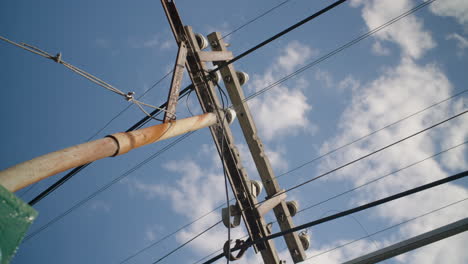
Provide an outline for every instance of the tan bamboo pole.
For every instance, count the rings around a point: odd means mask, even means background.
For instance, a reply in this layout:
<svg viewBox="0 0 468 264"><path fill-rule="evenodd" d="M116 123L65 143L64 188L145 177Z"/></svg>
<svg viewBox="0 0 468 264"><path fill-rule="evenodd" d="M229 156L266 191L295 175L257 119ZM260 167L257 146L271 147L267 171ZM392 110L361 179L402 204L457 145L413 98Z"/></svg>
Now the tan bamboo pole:
<svg viewBox="0 0 468 264"><path fill-rule="evenodd" d="M107 157L124 154L135 148L139 147L196 130L213 125L217 122L216 114L211 113L207 113L201 115L165 123L129 132L117 133L104 138L74 146L50 153L16 165L0 172L0 184L11 192L14 192L31 184L72 168L82 165Z"/></svg>

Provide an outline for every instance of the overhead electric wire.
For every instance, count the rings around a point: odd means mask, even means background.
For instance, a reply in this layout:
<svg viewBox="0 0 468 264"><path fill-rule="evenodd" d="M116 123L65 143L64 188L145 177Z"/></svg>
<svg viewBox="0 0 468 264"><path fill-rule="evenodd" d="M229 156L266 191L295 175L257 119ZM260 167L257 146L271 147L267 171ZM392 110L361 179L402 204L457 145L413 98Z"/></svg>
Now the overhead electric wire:
<svg viewBox="0 0 468 264"><path fill-rule="evenodd" d="M160 262L163 260L168 257L175 252L179 250L197 238L204 234L210 230L215 227L223 221L218 221L218 222L209 227L196 235L188 240L182 244L165 255L154 262L152 263L155 264Z"/></svg>
<svg viewBox="0 0 468 264"><path fill-rule="evenodd" d="M64 66L70 70L94 83L104 88L121 96L126 100L137 105L142 111L146 113L145 109L142 109L142 105L163 111L167 111L165 110L142 102L134 98L134 92L125 93L113 86L99 78L63 60L61 52L54 56L45 51L31 45L23 43L17 43L6 38L0 35L0 39L8 43L38 55L56 62Z"/></svg>
<svg viewBox="0 0 468 264"><path fill-rule="evenodd" d="M233 34L250 24L261 18L270 13L276 9L291 1L292 0L287 0L282 2L281 2L268 10L259 15L243 24L244 25L239 26L230 32L223 36L222 37L221 39L223 39Z"/></svg>
<svg viewBox="0 0 468 264"><path fill-rule="evenodd" d="M246 102L263 93L294 77L299 74L308 69L322 62L344 50L354 45L364 39L376 33L390 25L409 15L430 4L437 0L429 0L418 5L394 18L379 26L356 38L350 41L343 45L308 64L291 73L271 84L244 98L243 102Z"/></svg>
<svg viewBox="0 0 468 264"><path fill-rule="evenodd" d="M321 201L305 207L297 212L297 214L298 214L305 211L320 205L354 191L379 181L390 176L405 170L419 164L436 157L447 152L464 145L468 143L468 141L466 141L451 147L443 150L425 158L417 161L395 170L389 173L371 180L350 189L340 193Z"/></svg>
<svg viewBox="0 0 468 264"><path fill-rule="evenodd" d="M42 192L28 203L32 206L43 199L62 185L67 181L77 174L93 162L77 167L72 170ZM146 115L141 120L125 131L125 132L129 132L140 128L152 119ZM184 89L179 93L179 99L180 99L187 95L190 90L194 87L190 85ZM158 109L156 109L150 113L150 116L156 116L162 112ZM167 102L163 104L158 108L163 108L167 106Z"/></svg>
<svg viewBox="0 0 468 264"><path fill-rule="evenodd" d="M360 206L350 209L343 211L339 213L306 223L287 230L282 231L260 238L254 241L248 242L248 240L242 248L248 247L263 242L276 238L281 237L287 234L302 230L308 228L327 222L352 214L390 202L425 190L433 188L437 186L457 180L468 176L468 171L464 171L454 175L441 179L398 193ZM225 255L223 253L203 263L205 264L212 263L218 259L223 257ZM239 250L240 248L234 248L233 251Z"/></svg>
<svg viewBox="0 0 468 264"><path fill-rule="evenodd" d="M438 208L430 211L426 213L411 218L396 224L377 231L369 234L365 236L359 238L348 242L337 246L331 249L329 249L309 257L305 260L308 260L333 251L357 242L364 239L369 238L380 233L384 232L397 227L408 223L436 212L437 212L452 206L465 201L468 200L468 197L457 201Z"/></svg>
<svg viewBox="0 0 468 264"><path fill-rule="evenodd" d="M398 144L409 139L427 131L445 123L463 115L467 113L468 109L464 111L432 125L421 130L385 146L378 149L351 161L337 167L331 170L321 174L317 176L285 190L276 194L272 197L280 195L284 193L289 192L311 182L326 176L332 173L342 169L351 165L357 162L365 159L380 152Z"/></svg>
<svg viewBox="0 0 468 264"><path fill-rule="evenodd" d="M222 64L218 67L211 71L213 72L216 71L244 57L258 49L279 38L297 28L314 19L349 0L340 0L331 4L317 12L313 14L291 26L278 33L262 42L251 48L230 60Z"/></svg>
<svg viewBox="0 0 468 264"><path fill-rule="evenodd" d="M294 168L285 173L275 177L278 178L292 172L302 168L306 165L331 154L335 152L353 144L378 132L386 129L394 125L410 118L429 109L441 104L447 101L457 97L468 91L468 90L464 90L449 97L435 103L411 114L404 117L396 121L374 131L353 141L339 147L309 161ZM299 211L298 213L319 205L348 193L384 178L406 169L411 167L422 162L440 155L464 144L467 142L462 143L457 145L439 152L431 156L424 159L408 165L372 181L363 184L345 192L334 196L328 199L313 205L307 207ZM129 259L141 253L151 247L155 245L180 231L216 211L225 205L222 203L214 209L201 216L195 220L185 225L173 232L168 235L137 252L121 263L123 263ZM234 198L230 200L231 202Z"/></svg>
<svg viewBox="0 0 468 264"><path fill-rule="evenodd" d="M443 150L425 158L417 161L395 170L389 173L369 181L350 189L332 196L326 199L319 202L313 204L307 205L302 209L295 214L297 215L318 206L342 196L379 181L390 176L408 169L419 164L455 149L468 143L466 140L465 142L455 145L449 148ZM197 261L196 264L213 255L219 251L222 251L222 248L221 248ZM276 223L277 221L271 222Z"/></svg>
<svg viewBox="0 0 468 264"><path fill-rule="evenodd" d="M57 216L25 237L24 240L25 242L29 240L53 224L69 214L80 207L87 202L95 197L102 192L106 190L114 184L118 182L143 166L150 161L159 156L176 145L177 144L197 131L192 131L181 136L167 145L138 164L100 188L85 198L76 203L70 208L68 210Z"/></svg>
<svg viewBox="0 0 468 264"><path fill-rule="evenodd" d="M211 211L204 214L200 216L194 220L180 227L176 230L166 235L160 239L148 245L134 253L129 256L123 260L118 264L120 264L124 263L131 259L140 254L146 250L160 243L170 237L174 235L184 229L190 226L196 222L197 222L208 215L216 211L221 208L224 204L221 204L221 205L217 207Z"/></svg>
<svg viewBox="0 0 468 264"><path fill-rule="evenodd" d="M95 137L101 132L105 129L116 119L129 109L132 105L128 105L118 113L112 118L101 128L94 134L90 137L89 137L87 141L89 141L93 139ZM148 89L142 94L136 99L139 100L143 97L160 83L168 77L173 71L172 69L157 81ZM155 109L159 112L161 110ZM155 116L153 115L149 114L152 116ZM164 107L159 107L162 108Z"/></svg>
<svg viewBox="0 0 468 264"><path fill-rule="evenodd" d="M408 115L396 121L386 125L367 134L353 140L345 144L331 150L323 154L301 164L275 177L277 179L298 170L314 162L332 154L340 150L369 137L377 133L390 127L400 123L410 118L441 104L445 102L455 98L467 92L468 88L447 98L437 102L418 111Z"/></svg>

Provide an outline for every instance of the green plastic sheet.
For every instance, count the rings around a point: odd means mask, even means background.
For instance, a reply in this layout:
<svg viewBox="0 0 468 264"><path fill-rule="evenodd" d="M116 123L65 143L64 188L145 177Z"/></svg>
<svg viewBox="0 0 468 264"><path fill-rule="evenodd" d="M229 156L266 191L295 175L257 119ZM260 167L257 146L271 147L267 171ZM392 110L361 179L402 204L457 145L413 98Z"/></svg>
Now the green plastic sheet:
<svg viewBox="0 0 468 264"><path fill-rule="evenodd" d="M24 202L14 194L7 190L0 184L0 264L8 264L15 254L28 229L38 215L37 211Z"/></svg>

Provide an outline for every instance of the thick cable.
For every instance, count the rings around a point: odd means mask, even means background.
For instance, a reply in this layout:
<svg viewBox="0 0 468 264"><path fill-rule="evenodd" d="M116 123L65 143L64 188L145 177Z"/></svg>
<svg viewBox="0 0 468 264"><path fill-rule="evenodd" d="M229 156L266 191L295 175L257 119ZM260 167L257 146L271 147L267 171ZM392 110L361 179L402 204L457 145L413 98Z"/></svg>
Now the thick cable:
<svg viewBox="0 0 468 264"><path fill-rule="evenodd" d="M269 85L250 95L243 99L243 102L246 102L263 93L294 77L299 74L308 69L322 62L346 49L354 45L368 37L376 33L390 25L411 14L428 5L432 3L437 0L429 0L418 5L396 17L379 26L356 38L352 40L332 51L314 61L286 76Z"/></svg>
<svg viewBox="0 0 468 264"><path fill-rule="evenodd" d="M433 188L437 186L457 180L468 176L468 171L466 171L435 181L431 182L409 190L401 192L391 196L384 198L350 209L341 212L336 214L306 223L287 230L278 232L256 240L251 242L246 242L244 247L249 247L256 244L260 243L298 231L318 225L327 222L352 214L389 202L395 200L420 192L429 189ZM203 263L206 264L211 263L224 256L221 254ZM239 250L241 248L234 248L233 251Z"/></svg>
<svg viewBox="0 0 468 264"><path fill-rule="evenodd" d="M331 4L317 12L302 20L271 37L251 48L232 59L222 64L211 72L217 71L221 68L233 63L238 60L244 57L258 49L279 38L295 29L312 20L327 12L349 0L340 0Z"/></svg>
<svg viewBox="0 0 468 264"><path fill-rule="evenodd" d="M319 202L313 204L307 205L303 209L299 210L296 214L297 215L318 206L342 196L379 181L390 176L408 169L412 167L434 158L450 151L464 145L468 143L466 140L465 142L455 145L449 148L443 150L425 158L412 163L391 172L362 184L353 188L337 194L333 196ZM218 250L192 264L196 264L213 255L217 252L222 250L222 248ZM277 223L277 221L273 221L272 224ZM222 205L218 207L219 209ZM365 232L367 231L363 228Z"/></svg>
<svg viewBox="0 0 468 264"><path fill-rule="evenodd" d="M354 240L348 242L335 247L331 249L326 250L317 254L307 258L306 260L308 260L333 251L357 242L364 239L369 238L380 233L382 233L389 230L408 223L436 212L440 211L449 207L465 201L468 200L468 196L467 198L465 198L438 208L430 211L426 213L416 216L394 225L385 228Z"/></svg>
<svg viewBox="0 0 468 264"><path fill-rule="evenodd" d="M222 37L221 39L223 39L233 34L250 24L261 18L270 13L276 9L291 1L292 0L286 0L274 6L268 10L252 19L240 26L239 26L230 32L223 36Z"/></svg>

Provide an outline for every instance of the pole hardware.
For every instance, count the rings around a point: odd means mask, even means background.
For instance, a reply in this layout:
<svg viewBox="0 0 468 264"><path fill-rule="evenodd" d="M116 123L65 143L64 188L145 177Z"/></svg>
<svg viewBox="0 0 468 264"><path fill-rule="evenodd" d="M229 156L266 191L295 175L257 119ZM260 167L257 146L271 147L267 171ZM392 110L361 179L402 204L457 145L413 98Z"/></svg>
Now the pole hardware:
<svg viewBox="0 0 468 264"><path fill-rule="evenodd" d="M238 260L241 258L242 258L248 248L246 245L247 243L251 241L251 238L249 238L245 241L238 239L236 240L235 245L230 251L230 243L232 241L226 241L223 247L223 252L225 257L230 259L228 260L233 261ZM235 256L231 253L239 249L240 247L240 250L236 256Z"/></svg>
<svg viewBox="0 0 468 264"><path fill-rule="evenodd" d="M294 200L292 201L287 201L286 204L289 211L291 217L294 217L297 213L299 208L299 204L298 201Z"/></svg>
<svg viewBox="0 0 468 264"><path fill-rule="evenodd" d="M270 211L286 199L287 195L283 191L283 193L277 196L275 196L269 199L258 205L257 209L261 217L262 216L266 214L266 213Z"/></svg>
<svg viewBox="0 0 468 264"><path fill-rule="evenodd" d="M234 228L240 225L241 217L240 211L237 202L236 205L230 205L229 208L229 212L227 207L223 208L222 209L222 221L226 228ZM233 218L232 220L231 222L231 218Z"/></svg>

